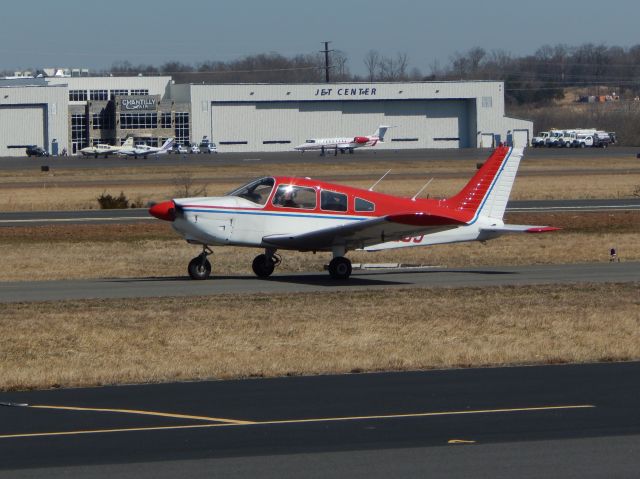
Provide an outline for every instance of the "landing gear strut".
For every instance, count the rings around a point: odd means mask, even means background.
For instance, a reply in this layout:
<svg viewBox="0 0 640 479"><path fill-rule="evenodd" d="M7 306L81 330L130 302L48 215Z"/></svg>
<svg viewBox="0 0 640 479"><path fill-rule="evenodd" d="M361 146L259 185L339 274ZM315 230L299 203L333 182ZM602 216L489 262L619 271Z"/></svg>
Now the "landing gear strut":
<svg viewBox="0 0 640 479"><path fill-rule="evenodd" d="M190 261L188 267L188 272L190 277L195 280L205 280L210 276L212 268L211 264L207 258L213 252L209 247L205 245L201 254Z"/></svg>
<svg viewBox="0 0 640 479"><path fill-rule="evenodd" d="M257 277L264 278L269 277L273 272L275 268L282 262L280 256L275 253L275 251L270 250L266 250L265 254L261 254L255 257L252 264L252 268Z"/></svg>

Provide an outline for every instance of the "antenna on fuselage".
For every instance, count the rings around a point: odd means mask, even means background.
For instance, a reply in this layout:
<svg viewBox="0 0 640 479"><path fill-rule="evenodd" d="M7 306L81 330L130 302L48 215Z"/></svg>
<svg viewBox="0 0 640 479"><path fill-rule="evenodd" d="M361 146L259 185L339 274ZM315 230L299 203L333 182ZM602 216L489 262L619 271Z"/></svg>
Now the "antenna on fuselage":
<svg viewBox="0 0 640 479"><path fill-rule="evenodd" d="M390 169L378 180L367 190L372 191L373 191L374 188L390 173L391 169Z"/></svg>
<svg viewBox="0 0 640 479"><path fill-rule="evenodd" d="M412 201L415 201L418 195L432 182L434 178L432 178L424 185L423 185L421 189L412 197Z"/></svg>

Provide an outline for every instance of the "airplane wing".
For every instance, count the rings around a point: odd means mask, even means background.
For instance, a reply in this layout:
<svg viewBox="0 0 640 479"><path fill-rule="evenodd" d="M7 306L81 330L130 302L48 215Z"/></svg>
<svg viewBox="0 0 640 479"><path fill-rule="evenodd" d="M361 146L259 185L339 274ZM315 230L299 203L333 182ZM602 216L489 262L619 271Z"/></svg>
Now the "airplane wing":
<svg viewBox="0 0 640 479"><path fill-rule="evenodd" d="M408 236L433 233L458 227L466 223L444 216L432 215L425 213L407 213L390 215L346 223L341 225L319 230L298 234L271 235L263 237L264 245L280 248L297 249L301 251L310 251L329 250L335 245L342 245L349 249L363 248L368 245L383 243L389 241L399 240Z"/></svg>

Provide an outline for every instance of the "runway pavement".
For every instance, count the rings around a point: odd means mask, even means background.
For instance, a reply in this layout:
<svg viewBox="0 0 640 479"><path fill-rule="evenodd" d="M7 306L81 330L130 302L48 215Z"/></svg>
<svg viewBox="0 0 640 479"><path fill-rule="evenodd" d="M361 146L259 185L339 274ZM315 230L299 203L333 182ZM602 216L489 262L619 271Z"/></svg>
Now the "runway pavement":
<svg viewBox="0 0 640 479"><path fill-rule="evenodd" d="M433 371L203 382L0 393L0 476L5 477L361 477L564 477L636 477L640 466L639 362L621 363Z"/></svg>
<svg viewBox="0 0 640 479"><path fill-rule="evenodd" d="M255 294L259 293L278 294L396 288L493 286L544 284L571 284L590 282L603 283L640 281L640 262L626 262L614 263L604 262L583 264L457 268L435 267L376 270L356 270L348 281L333 281L326 272L299 274L275 274L268 279L261 279L254 276L215 276L205 281L193 281L186 277L158 277L9 282L0 282L0 303L84 299L105 299L147 297L190 296L224 294Z"/></svg>
<svg viewBox="0 0 640 479"><path fill-rule="evenodd" d="M137 208L135 209L98 210L52 211L18 212L0 212L0 227L39 226L58 224L120 224L158 221L149 215L146 208ZM625 211L640 210L640 198L630 198L628 199L591 199L569 200L543 200L509 201L506 211L515 213L572 212Z"/></svg>

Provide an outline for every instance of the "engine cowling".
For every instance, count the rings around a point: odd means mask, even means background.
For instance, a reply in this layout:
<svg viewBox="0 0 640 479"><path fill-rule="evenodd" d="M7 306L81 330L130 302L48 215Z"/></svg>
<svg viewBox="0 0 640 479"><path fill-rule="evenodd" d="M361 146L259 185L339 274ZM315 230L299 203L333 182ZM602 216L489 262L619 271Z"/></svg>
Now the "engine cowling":
<svg viewBox="0 0 640 479"><path fill-rule="evenodd" d="M165 202L158 203L149 208L149 213L153 216L161 220L173 222L176 218L176 204L172 201L163 201Z"/></svg>
<svg viewBox="0 0 640 479"><path fill-rule="evenodd" d="M368 142L370 138L361 136L357 136L354 138L354 142L359 144L363 144Z"/></svg>

